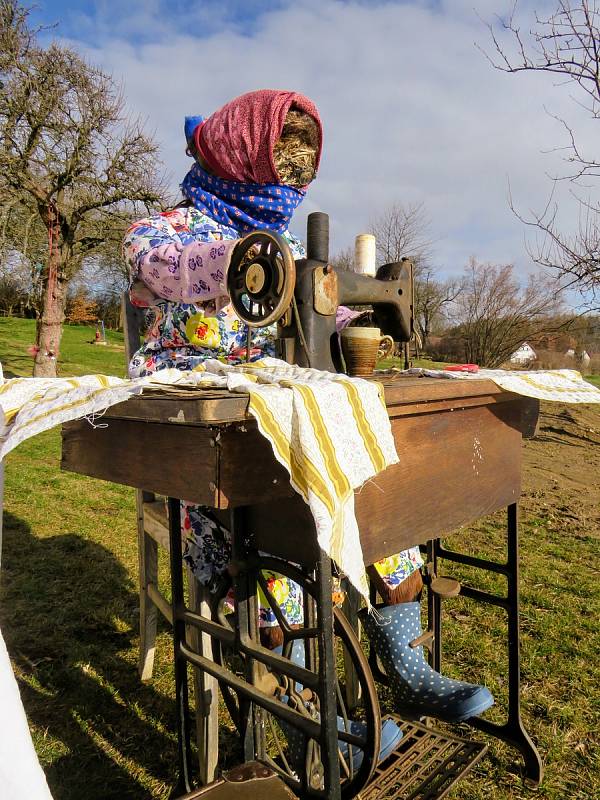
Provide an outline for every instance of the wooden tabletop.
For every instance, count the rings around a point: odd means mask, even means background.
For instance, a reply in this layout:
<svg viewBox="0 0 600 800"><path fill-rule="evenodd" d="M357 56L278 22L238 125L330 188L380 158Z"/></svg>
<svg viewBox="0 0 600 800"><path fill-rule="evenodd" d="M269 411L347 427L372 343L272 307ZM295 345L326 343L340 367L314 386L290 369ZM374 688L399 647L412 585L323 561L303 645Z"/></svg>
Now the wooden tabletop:
<svg viewBox="0 0 600 800"><path fill-rule="evenodd" d="M199 388L183 388L176 386L152 389L110 408L104 415L109 418L132 419L158 423L169 423L196 426L240 422L248 418L249 395L242 393L231 393L224 389ZM429 412L448 407L448 401L456 400L463 407L508 401L513 396L489 380L469 380L443 379L400 375L384 376L374 378L383 384L388 411L391 417L412 413Z"/></svg>
<svg viewBox="0 0 600 800"><path fill-rule="evenodd" d="M215 389L180 389L168 387L161 392L155 390L110 408L105 415L106 426L91 428L84 419L63 424L62 468L220 509L245 506L260 549L292 560L311 563L318 551L309 509L291 487L286 469L274 458L270 443L260 434L255 421L247 416L249 396ZM520 462L521 438L534 430L539 402L507 392L488 380L456 380L397 376L383 378L385 397L399 461L356 492L355 505L366 564L464 524L517 501L520 491Z"/></svg>

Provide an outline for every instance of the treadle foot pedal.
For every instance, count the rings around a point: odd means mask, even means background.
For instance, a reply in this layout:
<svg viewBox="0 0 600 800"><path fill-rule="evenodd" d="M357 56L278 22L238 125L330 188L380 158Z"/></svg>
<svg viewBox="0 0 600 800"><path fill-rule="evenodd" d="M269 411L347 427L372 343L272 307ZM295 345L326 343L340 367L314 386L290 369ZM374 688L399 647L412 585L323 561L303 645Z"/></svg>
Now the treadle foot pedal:
<svg viewBox="0 0 600 800"><path fill-rule="evenodd" d="M450 790L483 756L487 750L486 744L445 734L417 723L403 721L398 715L390 714L383 719L392 719L399 724L403 732L403 737L398 746L376 769L372 781L361 793L361 800L442 800Z"/></svg>
<svg viewBox="0 0 600 800"><path fill-rule="evenodd" d="M225 772L222 777L213 783L185 795L177 800L296 800L296 797L280 778L268 767L259 762L248 762Z"/></svg>

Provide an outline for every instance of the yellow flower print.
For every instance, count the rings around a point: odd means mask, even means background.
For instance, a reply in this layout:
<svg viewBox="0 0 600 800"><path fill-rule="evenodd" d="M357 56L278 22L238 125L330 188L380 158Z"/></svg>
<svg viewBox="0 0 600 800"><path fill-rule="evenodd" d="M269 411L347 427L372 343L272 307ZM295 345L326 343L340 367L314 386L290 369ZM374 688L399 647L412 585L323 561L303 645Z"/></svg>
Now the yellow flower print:
<svg viewBox="0 0 600 800"><path fill-rule="evenodd" d="M278 605L283 605L289 596L289 587L288 582L284 579L274 577L267 580L267 585L270 591Z"/></svg>
<svg viewBox="0 0 600 800"><path fill-rule="evenodd" d="M186 333L188 340L191 344L211 348L217 348L220 343L220 336L218 320L214 317L206 317L202 314L195 314L189 318L186 324Z"/></svg>
<svg viewBox="0 0 600 800"><path fill-rule="evenodd" d="M385 558L375 563L375 567L379 575L384 576L392 574L399 566L399 560L398 555Z"/></svg>

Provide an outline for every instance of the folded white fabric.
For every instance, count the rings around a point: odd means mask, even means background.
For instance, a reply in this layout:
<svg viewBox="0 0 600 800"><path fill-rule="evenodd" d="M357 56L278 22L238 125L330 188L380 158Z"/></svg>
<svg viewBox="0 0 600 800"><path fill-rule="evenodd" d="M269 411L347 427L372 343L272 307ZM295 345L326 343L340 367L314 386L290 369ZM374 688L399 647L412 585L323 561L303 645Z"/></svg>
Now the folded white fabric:
<svg viewBox="0 0 600 800"><path fill-rule="evenodd" d="M27 798L27 800L53 800L47 784L46 779L34 749L20 695L3 638L0 632L0 798Z"/></svg>
<svg viewBox="0 0 600 800"><path fill-rule="evenodd" d="M140 383L102 375L91 375L71 378L18 378L6 380L0 387L0 459L27 438L69 420L101 412L111 405L122 401L132 394L139 394L144 387Z"/></svg>
<svg viewBox="0 0 600 800"><path fill-rule="evenodd" d="M477 373L473 373L417 368L402 371L404 374L455 380L476 380L489 379L506 391L543 400L570 403L600 403L600 389L585 380L578 371L570 369L529 371L480 369Z"/></svg>
<svg viewBox="0 0 600 800"><path fill-rule="evenodd" d="M23 377L5 380L0 387L0 460L20 443L30 437L70 420L86 417L93 423L94 417L101 414L109 407L125 400L130 396L140 394L148 385L184 383L188 385L206 384L210 386L219 385L225 386L227 380L203 373L183 372L173 369L166 369L154 375L132 380L103 375L90 375L66 378L29 378Z"/></svg>

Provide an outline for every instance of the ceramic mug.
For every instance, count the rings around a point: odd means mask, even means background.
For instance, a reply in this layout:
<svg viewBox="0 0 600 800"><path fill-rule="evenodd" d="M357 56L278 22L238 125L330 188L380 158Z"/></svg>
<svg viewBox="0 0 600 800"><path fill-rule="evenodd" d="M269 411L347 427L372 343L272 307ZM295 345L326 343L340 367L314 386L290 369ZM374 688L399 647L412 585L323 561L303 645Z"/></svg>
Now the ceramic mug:
<svg viewBox="0 0 600 800"><path fill-rule="evenodd" d="M348 375L359 377L372 377L378 358L393 350L394 344L392 337L382 334L379 328L371 327L346 327L341 332L341 346ZM380 353L385 346L385 351Z"/></svg>

